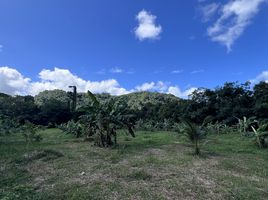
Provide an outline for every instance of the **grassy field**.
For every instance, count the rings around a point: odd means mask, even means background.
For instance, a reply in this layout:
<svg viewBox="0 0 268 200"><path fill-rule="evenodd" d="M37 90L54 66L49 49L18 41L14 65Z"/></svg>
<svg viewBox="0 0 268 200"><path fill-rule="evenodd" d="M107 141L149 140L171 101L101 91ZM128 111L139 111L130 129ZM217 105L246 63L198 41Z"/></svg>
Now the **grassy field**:
<svg viewBox="0 0 268 200"><path fill-rule="evenodd" d="M192 148L185 140L176 133L166 132L137 132L137 138L132 138L121 133L119 140L119 146L112 149L102 149L80 139L75 139L70 135L66 135L57 129L51 129L40 132L44 139L39 143L27 144L20 136L0 137L0 199L64 199L143 199L252 199L268 199L268 149L259 150L250 139L235 135L217 135L209 136L205 144L202 148L202 155L198 157L192 155Z"/></svg>

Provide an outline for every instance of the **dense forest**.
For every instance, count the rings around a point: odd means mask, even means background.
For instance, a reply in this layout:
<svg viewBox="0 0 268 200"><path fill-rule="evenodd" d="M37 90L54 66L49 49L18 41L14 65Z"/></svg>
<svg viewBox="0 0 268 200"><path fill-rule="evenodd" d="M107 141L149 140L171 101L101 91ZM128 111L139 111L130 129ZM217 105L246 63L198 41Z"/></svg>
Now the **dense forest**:
<svg viewBox="0 0 268 200"><path fill-rule="evenodd" d="M253 117L258 120L265 121L268 119L268 83L264 82L257 83L252 89L249 82L243 84L233 83L226 83L222 86L214 89L209 89L201 88L197 90L191 95L189 99L181 99L169 94L164 94L153 92L141 92L118 96L112 96L108 94L96 94L97 99L103 103L108 102L112 102L124 105L124 111L132 115L133 121L137 126L149 126L152 128L160 129L164 128L169 129L175 123L180 122L180 119L188 119L197 124L201 124L205 118L210 117L212 122L218 122L230 125L236 124L238 119L245 117L249 118ZM51 91L45 91L35 96L11 96L1 93L0 96L0 110L1 124L5 121L13 122L22 125L27 121L37 125L49 126L53 127L67 122L72 119L76 122L84 113L83 108L87 106L91 100L87 97L86 93L79 93L74 96L73 92L67 92L60 90L53 90Z"/></svg>

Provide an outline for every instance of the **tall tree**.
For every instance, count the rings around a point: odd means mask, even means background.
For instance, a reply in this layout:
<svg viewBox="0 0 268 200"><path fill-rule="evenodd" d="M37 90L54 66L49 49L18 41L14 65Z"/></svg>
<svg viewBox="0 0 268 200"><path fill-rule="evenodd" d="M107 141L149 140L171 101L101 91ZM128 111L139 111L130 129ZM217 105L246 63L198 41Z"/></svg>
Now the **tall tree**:
<svg viewBox="0 0 268 200"><path fill-rule="evenodd" d="M260 82L260 83L255 85L254 88L254 98L255 102L254 111L257 117L264 120L265 118L267 121L268 117L268 83L266 82Z"/></svg>

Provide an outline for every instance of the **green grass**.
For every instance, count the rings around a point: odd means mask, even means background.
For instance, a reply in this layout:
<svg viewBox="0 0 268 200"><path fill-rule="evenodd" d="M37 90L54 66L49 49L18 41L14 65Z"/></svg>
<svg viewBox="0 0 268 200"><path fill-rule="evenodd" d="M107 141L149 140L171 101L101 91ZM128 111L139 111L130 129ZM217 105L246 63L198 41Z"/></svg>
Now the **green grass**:
<svg viewBox="0 0 268 200"><path fill-rule="evenodd" d="M268 149L259 149L254 145L251 139L245 138L238 134L220 135L210 135L201 148L201 157L193 156L193 150L191 144L177 134L170 132L137 132L137 137L133 138L121 132L118 139L119 146L109 149L95 147L90 143L63 133L57 129L50 129L39 132L44 139L38 143L27 144L20 135L0 137L0 199L41 199L152 199L268 199Z"/></svg>

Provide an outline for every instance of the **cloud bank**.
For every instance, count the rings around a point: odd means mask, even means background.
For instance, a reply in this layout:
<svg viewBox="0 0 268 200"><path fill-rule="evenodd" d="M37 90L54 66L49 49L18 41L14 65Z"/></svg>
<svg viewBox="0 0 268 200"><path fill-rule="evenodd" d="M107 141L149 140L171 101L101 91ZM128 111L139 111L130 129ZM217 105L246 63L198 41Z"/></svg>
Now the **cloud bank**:
<svg viewBox="0 0 268 200"><path fill-rule="evenodd" d="M252 83L255 84L259 82L264 81L268 83L268 71L264 71L258 75L255 79L249 81Z"/></svg>
<svg viewBox="0 0 268 200"><path fill-rule="evenodd" d="M197 88L196 87L192 87L184 91L181 90L179 86L173 86L168 83L165 83L161 81L156 82L144 83L141 85L136 87L135 89L138 91L155 91L163 93L172 94L178 97L184 98L188 98Z"/></svg>
<svg viewBox="0 0 268 200"><path fill-rule="evenodd" d="M85 80L72 73L68 69L56 68L52 69L54 70L44 69L40 71L38 81L33 81L29 78L26 77L14 68L6 67L0 67L0 92L12 95L36 95L40 92L47 90L59 89L67 91L69 85L76 85L79 92L85 92L89 90L94 93L109 93L113 95L120 95L127 94L132 92L145 91L156 91L158 92L172 94L178 97L187 98L188 96L195 88L183 91L177 86L173 86L168 83L161 81L156 82L144 83L130 90L120 86L117 80L113 79L104 80L100 81L95 81Z"/></svg>

